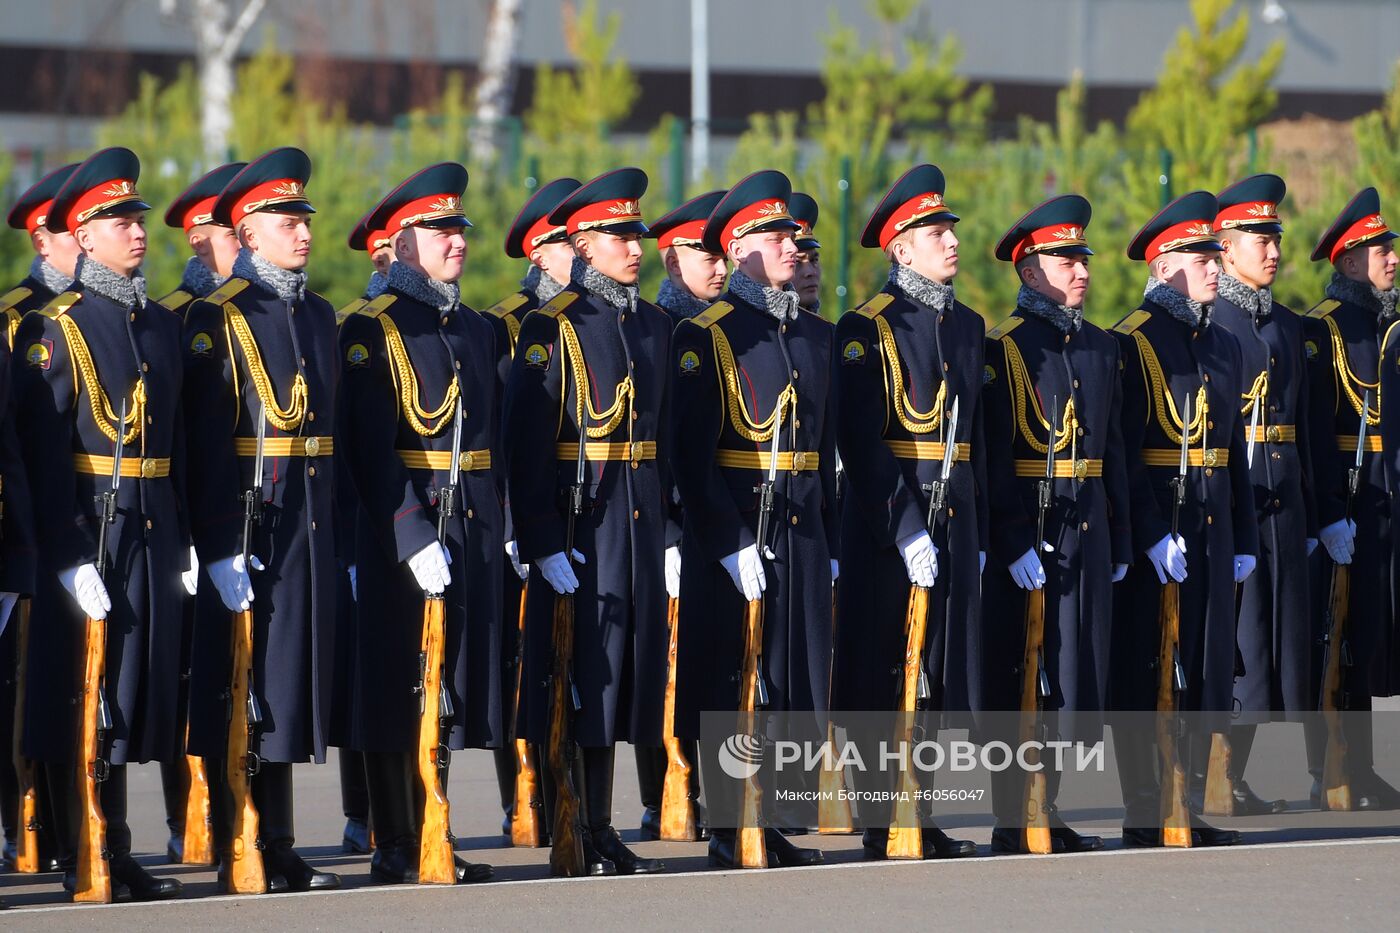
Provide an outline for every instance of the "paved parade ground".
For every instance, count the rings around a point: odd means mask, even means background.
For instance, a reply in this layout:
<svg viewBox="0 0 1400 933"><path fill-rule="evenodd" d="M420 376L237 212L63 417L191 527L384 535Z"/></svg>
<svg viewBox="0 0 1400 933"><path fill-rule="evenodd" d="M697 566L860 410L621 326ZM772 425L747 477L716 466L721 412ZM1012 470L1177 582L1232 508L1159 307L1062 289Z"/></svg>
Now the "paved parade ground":
<svg viewBox="0 0 1400 933"><path fill-rule="evenodd" d="M547 879L547 851L503 847L491 760L483 751L456 754L450 790L459 848L468 859L495 864L500 884L454 888L369 886L367 856L342 856L337 768L299 766L296 778L298 848L318 867L342 873L346 888L339 892L232 898L215 895L212 869L160 867L165 840L159 778L155 766L133 766L130 780L133 851L155 872L181 878L187 897L177 902L99 907L69 905L55 876L0 875L0 893L12 906L0 914L0 930L85 930L101 930L224 929L340 930L689 928L819 929L916 925L923 929L1392 929L1400 906L1400 835L1369 827L1259 830L1246 837L1260 843L1233 849L1177 851L1118 849L1115 812L1071 805L1065 813L1077 828L1107 835L1109 850L1089 855L981 857L954 862L872 863L860 860L859 836L808 836L800 842L827 850L828 864L818 868L749 872L705 870L705 844L639 843L639 854L667 859L672 875L559 881ZM631 843L640 811L630 747L618 746L616 822ZM945 825L988 849L990 819L961 817ZM1254 781L1262 794L1285 782L1274 775ZM1291 802L1306 809L1306 785L1300 785Z"/></svg>

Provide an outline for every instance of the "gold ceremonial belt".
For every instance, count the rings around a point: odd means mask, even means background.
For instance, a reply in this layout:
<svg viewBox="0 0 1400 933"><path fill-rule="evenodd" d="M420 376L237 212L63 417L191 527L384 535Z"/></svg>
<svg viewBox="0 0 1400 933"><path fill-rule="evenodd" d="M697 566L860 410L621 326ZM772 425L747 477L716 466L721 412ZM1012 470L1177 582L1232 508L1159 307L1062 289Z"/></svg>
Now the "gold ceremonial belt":
<svg viewBox="0 0 1400 933"><path fill-rule="evenodd" d="M1188 452L1188 466L1222 467L1229 465L1229 448L1207 448L1191 447ZM1143 448L1141 452L1144 463L1149 466L1176 467L1180 462L1180 451L1176 448Z"/></svg>
<svg viewBox="0 0 1400 933"><path fill-rule="evenodd" d="M1253 441L1257 443L1296 443L1296 425L1263 425L1259 426L1246 426L1246 441ZM1352 449L1356 449L1354 438Z"/></svg>
<svg viewBox="0 0 1400 933"><path fill-rule="evenodd" d="M944 460L945 450L945 442L923 441L887 440L883 442L897 458L905 459L939 461ZM955 443L954 461L970 462L971 443Z"/></svg>
<svg viewBox="0 0 1400 933"><path fill-rule="evenodd" d="M625 442L600 442L588 441L585 448L585 458L590 461L620 461L637 463L657 459L656 441ZM578 456L578 444L574 442L556 444L556 459L561 460L576 461Z"/></svg>
<svg viewBox="0 0 1400 933"><path fill-rule="evenodd" d="M1357 448L1357 435L1335 435L1339 451L1348 452L1355 452ZM1378 433L1368 433L1365 439L1365 452L1382 452L1382 436Z"/></svg>
<svg viewBox="0 0 1400 933"><path fill-rule="evenodd" d="M1066 459L1057 459L1054 464L1053 476L1057 478L1073 478L1081 480L1091 477L1103 477L1103 459L1079 459L1071 461ZM1045 477L1045 464L1043 460L1016 459L1014 463L1016 477Z"/></svg>
<svg viewBox="0 0 1400 933"><path fill-rule="evenodd" d="M306 437L267 437L264 442L264 455L270 457L323 457L333 455L334 439L329 436L308 436ZM256 437L235 437L235 454L246 457L256 457L258 444Z"/></svg>
<svg viewBox="0 0 1400 933"><path fill-rule="evenodd" d="M169 477L172 461L168 458L147 458L123 457L119 474L124 477L148 479ZM113 473L114 457L101 455L73 454L74 469L79 473L102 476L109 476Z"/></svg>
<svg viewBox="0 0 1400 933"><path fill-rule="evenodd" d="M720 449L716 449L716 462L720 467L759 470L769 470L772 457L771 451ZM819 466L819 451L780 451L777 456L777 470L790 472L815 471Z"/></svg>
<svg viewBox="0 0 1400 933"><path fill-rule="evenodd" d="M408 469L421 469L441 471L451 471L452 451L439 451L409 450L399 449L397 453ZM488 448L483 450L461 451L458 456L461 471L474 471L491 469L491 452Z"/></svg>

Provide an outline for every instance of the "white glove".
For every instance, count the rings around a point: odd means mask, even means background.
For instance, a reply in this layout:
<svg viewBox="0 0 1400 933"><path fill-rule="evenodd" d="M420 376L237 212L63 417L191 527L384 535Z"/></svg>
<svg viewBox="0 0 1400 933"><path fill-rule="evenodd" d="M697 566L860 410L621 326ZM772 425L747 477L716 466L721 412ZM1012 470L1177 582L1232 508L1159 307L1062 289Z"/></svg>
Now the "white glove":
<svg viewBox="0 0 1400 933"><path fill-rule="evenodd" d="M986 551L979 551L979 576L984 572L986 560Z"/></svg>
<svg viewBox="0 0 1400 933"><path fill-rule="evenodd" d="M563 595L575 592L580 584L569 560L563 552L557 552L538 560L537 566L545 580L556 593ZM576 549L572 551L574 563L582 564L586 563L583 555Z"/></svg>
<svg viewBox="0 0 1400 933"><path fill-rule="evenodd" d="M672 546L665 549L664 578L666 591L670 599L678 599L680 591L681 569L681 554L678 546Z"/></svg>
<svg viewBox="0 0 1400 933"><path fill-rule="evenodd" d="M1116 583L1121 581L1125 578L1129 568L1129 564L1124 563L1113 564L1111 579L1111 583Z"/></svg>
<svg viewBox="0 0 1400 933"><path fill-rule="evenodd" d="M830 561L831 573L831 577L834 584L839 577L840 570L839 567L839 561L835 559L831 559Z"/></svg>
<svg viewBox="0 0 1400 933"><path fill-rule="evenodd" d="M756 545L750 545L721 559L721 564L729 574L736 587L747 601L751 602L760 598L766 588L766 578Z"/></svg>
<svg viewBox="0 0 1400 933"><path fill-rule="evenodd" d="M518 542L514 540L505 541L505 550L514 571L522 581L528 579L529 568L528 564L522 564L519 558Z"/></svg>
<svg viewBox="0 0 1400 933"><path fill-rule="evenodd" d="M59 572L60 583L70 594L87 617L96 620L104 620L111 607L110 597L94 563L85 563L75 567Z"/></svg>
<svg viewBox="0 0 1400 933"><path fill-rule="evenodd" d="M1321 542L1334 562L1341 565L1350 564L1355 547L1354 542L1356 531L1355 522L1350 520L1340 520L1320 529L1319 536Z"/></svg>
<svg viewBox="0 0 1400 933"><path fill-rule="evenodd" d="M232 557L219 560L209 566L208 573L225 606L232 612L239 612L247 610L254 598L250 577L242 553ZM254 555L250 561L252 569L263 570L263 565Z"/></svg>
<svg viewBox="0 0 1400 933"><path fill-rule="evenodd" d="M189 565L187 570L181 573L182 582L188 595L196 596L199 566L197 552L193 545L189 547Z"/></svg>
<svg viewBox="0 0 1400 933"><path fill-rule="evenodd" d="M1239 554L1234 556L1233 566L1234 568L1234 582L1237 584L1242 583L1249 577L1256 567L1257 560L1254 556L1246 554Z"/></svg>
<svg viewBox="0 0 1400 933"><path fill-rule="evenodd" d="M1147 555L1151 561L1161 582L1165 584L1169 575L1177 583L1184 582L1187 576L1186 549L1184 541L1179 535L1175 537L1168 535L1147 550Z"/></svg>
<svg viewBox="0 0 1400 933"><path fill-rule="evenodd" d="M920 530L896 542L905 565L907 574L911 584L929 589L934 586L938 573L938 551L926 530Z"/></svg>
<svg viewBox="0 0 1400 933"><path fill-rule="evenodd" d="M352 564L347 569L352 598L358 600L357 583L357 565Z"/></svg>
<svg viewBox="0 0 1400 933"><path fill-rule="evenodd" d="M1040 559L1034 548L1031 548L1009 566L1008 570L1018 586L1025 590L1037 590L1043 587L1046 581L1046 576ZM1052 550L1048 544L1043 541L1042 546L1046 551Z"/></svg>
<svg viewBox="0 0 1400 933"><path fill-rule="evenodd" d="M1311 557L1319 543L1319 538L1307 538L1305 542L1306 552L1306 556Z"/></svg>
<svg viewBox="0 0 1400 933"><path fill-rule="evenodd" d="M450 555L442 544L435 541L408 558L407 563L419 586L426 594L434 596L441 595L452 580L448 567Z"/></svg>

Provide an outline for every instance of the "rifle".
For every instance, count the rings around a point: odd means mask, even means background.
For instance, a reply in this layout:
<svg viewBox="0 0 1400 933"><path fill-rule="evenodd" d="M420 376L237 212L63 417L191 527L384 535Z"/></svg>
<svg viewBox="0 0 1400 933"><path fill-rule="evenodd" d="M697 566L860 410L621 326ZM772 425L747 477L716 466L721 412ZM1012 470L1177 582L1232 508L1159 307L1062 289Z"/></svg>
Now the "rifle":
<svg viewBox="0 0 1400 933"><path fill-rule="evenodd" d="M853 832L853 822L849 799L840 792L844 789L844 775L842 766L832 757L835 741L834 724L829 718L819 780L818 827L819 834L848 834ZM835 516L838 521L842 511L845 480L844 464L838 451L836 456L835 473ZM838 581L833 581L832 592L833 644L836 636L837 615L836 610Z"/></svg>
<svg viewBox="0 0 1400 933"><path fill-rule="evenodd" d="M1156 732L1163 771L1161 806L1160 812L1163 825L1163 846L1191 847L1191 835L1186 800L1186 781L1177 746L1177 699L1187 686L1179 655L1180 597L1178 583L1169 576L1162 589L1158 618L1160 633L1158 669ZM1188 438L1191 421L1190 395L1185 398L1178 474L1170 480L1173 499L1170 532L1173 541L1178 533L1180 508L1185 499L1188 464ZM1206 433L1202 428L1203 446Z"/></svg>
<svg viewBox="0 0 1400 933"><path fill-rule="evenodd" d="M669 599L668 604L668 675L664 701L663 724L663 745L668 759L663 785L660 838L672 841L694 841L697 837L696 813L690 795L690 778L693 766L687 759L681 742L674 734L675 696L677 674L676 667L678 636L678 599Z"/></svg>
<svg viewBox="0 0 1400 933"><path fill-rule="evenodd" d="M1051 692L1044 657L1045 615L1045 590L1043 586L1029 591L1026 598L1024 651L1021 668L1021 743L1026 746L1042 732L1044 704ZM1046 854L1052 851L1047 802L1047 778L1042 768L1027 770L1023 815L1026 819L1025 843L1028 853ZM1037 522L1034 549L1039 553L1044 539L1046 515L1053 502L1057 433L1055 419L1059 401L1056 397L1052 402L1045 476L1037 482ZM1032 765L1039 763L1039 753L1028 756ZM1066 432L1070 425L1061 423Z"/></svg>
<svg viewBox="0 0 1400 933"><path fill-rule="evenodd" d="M1346 633L1349 611L1350 565L1334 564L1331 577L1325 643L1324 677L1321 694L1321 709L1327 728L1327 736L1322 781L1324 808L1330 810L1352 810L1353 802L1346 760L1348 751L1342 713L1348 704L1344 669L1353 665ZM1368 390L1364 396L1357 434L1357 449L1354 464L1348 471L1344 518L1349 523L1351 519L1363 463L1370 395Z"/></svg>
<svg viewBox="0 0 1400 933"><path fill-rule="evenodd" d="M922 825L918 807L919 786L910 759L914 730L914 714L932 696L923 660L930 596L930 588L911 584L905 622L906 644L901 677L896 741L901 749L901 766L891 823L888 833L886 854L889 859L923 859ZM949 478L955 458L960 399L955 396L947 420L940 428L943 447L943 457L938 477L922 487L930 496L925 528L931 536L935 532L937 516L945 510Z"/></svg>
<svg viewBox="0 0 1400 933"><path fill-rule="evenodd" d="M253 748L256 727L262 722L261 709L254 690L253 655L254 618L251 607L233 614L231 629L231 664L227 714L229 723L225 766L232 802L232 848L226 883L229 893L265 893L267 884L259 838L259 816L252 796L251 779L260 769L261 760ZM267 419L265 402L259 405L256 452L251 482L243 492L244 512L242 554L245 571L251 574L253 526L262 523L263 477Z"/></svg>
<svg viewBox="0 0 1400 933"><path fill-rule="evenodd" d="M110 855L106 843L106 819L102 811L98 785L108 778L109 761L103 756L106 737L113 725L105 694L106 621L87 617L85 626L84 677L79 727L78 761L79 765L78 796L83 825L78 838L77 869L73 898L75 902L111 903ZM127 408L124 399L117 424L112 475L109 488L96 498L101 511L96 561L97 576L105 582L109 528L115 523L117 498L120 486ZM63 806L63 801L54 801L55 806Z"/></svg>
<svg viewBox="0 0 1400 933"><path fill-rule="evenodd" d="M39 869L38 834L39 823L37 811L38 798L34 765L23 753L25 709L25 695L27 679L27 653L30 618L30 600L22 597L15 606L16 642L16 693L13 726L13 764L16 772L19 808L16 837L15 871L22 873L37 873Z"/></svg>
<svg viewBox="0 0 1400 933"><path fill-rule="evenodd" d="M211 815L208 778L204 759L198 756L186 754L185 759L189 779L187 796L183 852L181 862L187 865L214 865L214 856L211 829ZM188 726L186 732L186 742L188 738Z"/></svg>
<svg viewBox="0 0 1400 933"><path fill-rule="evenodd" d="M574 594L556 594L552 634L552 660L547 757L550 770L555 786L556 804L551 836L550 871L555 877L575 877L584 874L584 852L579 819L580 801L573 780L571 766L576 750L572 734L572 720L581 705L572 674L574 647ZM566 519L565 556L571 563L577 521L583 510L586 464L587 416L579 422L575 483L571 486L569 509Z"/></svg>
<svg viewBox="0 0 1400 933"><path fill-rule="evenodd" d="M534 762L535 751L528 741L517 736L517 721L523 673L523 648L525 633L526 598L523 586L520 596L517 643L515 658L515 679L514 704L512 708L512 727L510 733L514 746L516 765L515 793L511 816L511 844L516 847L537 847L542 844L541 815L542 804L540 796L539 779Z"/></svg>
<svg viewBox="0 0 1400 933"><path fill-rule="evenodd" d="M747 602L745 610L738 710L739 714L736 734L756 737L755 713L768 706L768 694L762 667L764 599L762 593L758 598ZM761 820L762 792L756 773L745 780L742 793L739 825L737 833L737 864L743 868L766 868L768 863L764 829ZM754 543L760 560L774 560L776 555L769 541L780 444L782 417L786 397L780 395L771 418L772 430L769 463L765 477L753 490L760 498Z"/></svg>
<svg viewBox="0 0 1400 933"><path fill-rule="evenodd" d="M445 646L445 593L425 594L419 661L419 681L415 688L420 700L417 765L423 803L420 838L419 884L453 884L456 880L448 798L445 792L443 777L450 760L450 751L441 740L442 731L449 728L454 712L449 693L443 686ZM463 407L459 396L456 406L448 483L438 489L437 541L445 549L450 520L456 513L456 499L459 487L463 418Z"/></svg>

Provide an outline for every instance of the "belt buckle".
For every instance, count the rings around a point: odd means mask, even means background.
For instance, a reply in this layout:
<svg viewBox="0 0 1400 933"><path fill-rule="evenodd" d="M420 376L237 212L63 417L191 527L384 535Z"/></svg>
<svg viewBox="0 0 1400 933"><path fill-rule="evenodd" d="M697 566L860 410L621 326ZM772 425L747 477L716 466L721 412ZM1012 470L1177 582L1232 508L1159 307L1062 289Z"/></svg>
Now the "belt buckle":
<svg viewBox="0 0 1400 933"><path fill-rule="evenodd" d="M460 471L472 471L474 468L475 457L473 451L463 451L459 453L458 463Z"/></svg>
<svg viewBox="0 0 1400 933"><path fill-rule="evenodd" d="M315 436L305 438L304 452L307 457L315 457L319 455L320 449L320 439Z"/></svg>
<svg viewBox="0 0 1400 933"><path fill-rule="evenodd" d="M1087 459L1075 459L1073 466L1074 478L1082 483L1088 477L1088 466Z"/></svg>
<svg viewBox="0 0 1400 933"><path fill-rule="evenodd" d="M1217 453L1217 449L1213 448L1208 448L1203 451L1202 461L1204 466L1209 467L1216 467L1218 458Z"/></svg>
<svg viewBox="0 0 1400 933"><path fill-rule="evenodd" d="M803 451L794 451L792 455L792 472L795 473L805 470L807 462L807 452Z"/></svg>
<svg viewBox="0 0 1400 933"><path fill-rule="evenodd" d="M143 458L140 462L140 474L143 479L150 479L156 477L157 467L156 460L149 458Z"/></svg>
<svg viewBox="0 0 1400 933"><path fill-rule="evenodd" d="M1282 432L1278 425L1269 425L1266 429L1265 435L1267 443L1279 443L1282 438Z"/></svg>
<svg viewBox="0 0 1400 933"><path fill-rule="evenodd" d="M643 442L631 442L629 445L629 459L633 464L637 464L642 460L643 448Z"/></svg>

